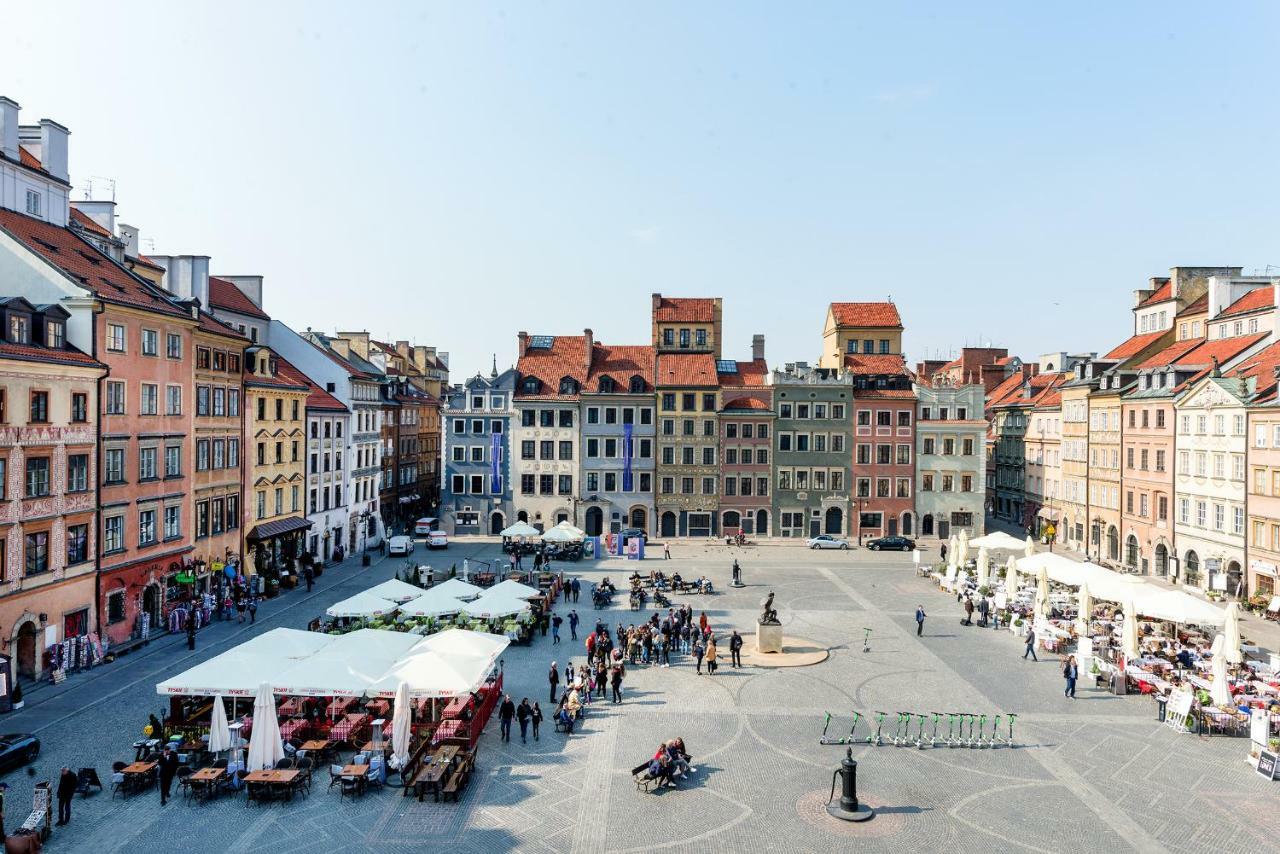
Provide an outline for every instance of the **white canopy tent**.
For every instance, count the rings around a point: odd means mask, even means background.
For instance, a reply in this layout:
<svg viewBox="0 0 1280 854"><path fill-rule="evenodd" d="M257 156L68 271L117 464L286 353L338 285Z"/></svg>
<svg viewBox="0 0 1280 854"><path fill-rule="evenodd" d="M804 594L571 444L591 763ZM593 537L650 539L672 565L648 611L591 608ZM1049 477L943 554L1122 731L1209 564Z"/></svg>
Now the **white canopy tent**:
<svg viewBox="0 0 1280 854"><path fill-rule="evenodd" d="M500 531L500 536L509 538L528 537L537 537L540 533L537 529L525 522L518 522Z"/></svg>
<svg viewBox="0 0 1280 854"><path fill-rule="evenodd" d="M462 612L469 616L484 619L514 615L531 610L531 604L524 599L505 595L488 595L472 602L464 603Z"/></svg>
<svg viewBox="0 0 1280 854"><path fill-rule="evenodd" d="M313 656L281 672L273 681L272 686L276 694L292 696L360 696L422 639L418 636L403 632L363 629L337 637L335 642Z"/></svg>
<svg viewBox="0 0 1280 854"><path fill-rule="evenodd" d="M393 578L372 587L364 592L395 603L402 603L418 597L424 593L423 589L407 583L398 579Z"/></svg>
<svg viewBox="0 0 1280 854"><path fill-rule="evenodd" d="M483 588L455 578L451 578L430 588L429 592L442 594L466 601L473 599L485 592Z"/></svg>
<svg viewBox="0 0 1280 854"><path fill-rule="evenodd" d="M491 663L497 661L502 652L506 650L511 642L505 637L483 632L477 632L460 629L450 629L421 639L412 651L428 649L447 654L485 658Z"/></svg>
<svg viewBox="0 0 1280 854"><path fill-rule="evenodd" d="M1024 542L1002 531L998 531L969 541L969 545L973 547L984 548L995 551L1024 551Z"/></svg>
<svg viewBox="0 0 1280 854"><path fill-rule="evenodd" d="M277 674L323 649L337 640L337 636L278 627L157 684L157 693L162 695L211 696L220 694L235 697L255 696L259 685L272 680Z"/></svg>
<svg viewBox="0 0 1280 854"><path fill-rule="evenodd" d="M433 588L417 598L401 604L398 611L402 617L435 617L460 613L465 602L437 588Z"/></svg>
<svg viewBox="0 0 1280 854"><path fill-rule="evenodd" d="M481 600L493 596L499 596L529 599L543 596L542 592L537 588L509 579L496 584L481 594Z"/></svg>
<svg viewBox="0 0 1280 854"><path fill-rule="evenodd" d="M542 541L562 543L571 542L578 542L584 539L584 535L580 535L556 525L541 536Z"/></svg>
<svg viewBox="0 0 1280 854"><path fill-rule="evenodd" d="M398 662L379 679L368 687L369 696L392 697L402 684L411 698L439 698L456 696L477 690L484 682L493 664L483 657L466 657L446 654L428 648L414 651Z"/></svg>
<svg viewBox="0 0 1280 854"><path fill-rule="evenodd" d="M1176 589L1150 593L1135 603L1139 614L1148 617L1183 624L1222 626L1227 623L1227 612L1182 591ZM1228 660L1231 653L1228 649Z"/></svg>
<svg viewBox="0 0 1280 854"><path fill-rule="evenodd" d="M362 592L334 604L326 609L326 614L331 617L338 618L367 618L384 616L393 613L396 609L395 604L385 599L367 592Z"/></svg>

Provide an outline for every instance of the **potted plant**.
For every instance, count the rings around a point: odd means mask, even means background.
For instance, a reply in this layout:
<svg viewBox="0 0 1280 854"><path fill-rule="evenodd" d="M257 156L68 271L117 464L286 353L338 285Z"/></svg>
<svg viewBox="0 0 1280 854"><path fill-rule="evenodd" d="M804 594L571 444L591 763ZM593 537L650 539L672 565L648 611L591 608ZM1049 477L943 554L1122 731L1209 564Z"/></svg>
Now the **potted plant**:
<svg viewBox="0 0 1280 854"><path fill-rule="evenodd" d="M24 702L22 689L20 684L15 683L11 698L11 707L13 711L24 709Z"/></svg>

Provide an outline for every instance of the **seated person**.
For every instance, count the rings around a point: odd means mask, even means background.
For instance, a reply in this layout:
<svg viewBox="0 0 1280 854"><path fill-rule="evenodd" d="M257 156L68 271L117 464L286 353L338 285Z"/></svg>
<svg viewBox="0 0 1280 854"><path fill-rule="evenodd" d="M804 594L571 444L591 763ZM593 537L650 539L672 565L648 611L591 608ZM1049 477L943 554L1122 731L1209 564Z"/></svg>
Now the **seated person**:
<svg viewBox="0 0 1280 854"><path fill-rule="evenodd" d="M647 775L649 779L654 780L659 785L671 784L670 774L668 765L664 764L664 756L656 755L648 762Z"/></svg>
<svg viewBox="0 0 1280 854"><path fill-rule="evenodd" d="M575 688L568 692L567 698L564 703L564 709L570 713L574 719L580 718L582 711L582 705L578 690Z"/></svg>
<svg viewBox="0 0 1280 854"><path fill-rule="evenodd" d="M682 776L697 770L690 767L688 754L684 752L683 746L679 739L674 739L666 743L666 751L673 767L673 776Z"/></svg>
<svg viewBox="0 0 1280 854"><path fill-rule="evenodd" d="M680 574L677 570L671 577L672 585L674 589L683 589L683 582Z"/></svg>
<svg viewBox="0 0 1280 854"><path fill-rule="evenodd" d="M1189 669L1193 667L1193 656L1189 649L1184 648L1178 652L1176 658L1180 666L1185 669Z"/></svg>
<svg viewBox="0 0 1280 854"><path fill-rule="evenodd" d="M567 734L573 734L574 718L569 712L566 707L562 706L559 711L557 716L565 728Z"/></svg>

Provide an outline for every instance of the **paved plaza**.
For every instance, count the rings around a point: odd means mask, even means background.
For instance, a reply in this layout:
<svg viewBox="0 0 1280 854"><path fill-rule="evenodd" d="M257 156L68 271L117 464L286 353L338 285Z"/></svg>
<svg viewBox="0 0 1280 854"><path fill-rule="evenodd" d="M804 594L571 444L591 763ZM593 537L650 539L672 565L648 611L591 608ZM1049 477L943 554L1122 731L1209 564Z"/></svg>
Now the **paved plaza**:
<svg viewBox="0 0 1280 854"><path fill-rule="evenodd" d="M1155 704L1147 697L1117 697L1091 689L1065 700L1056 657L1043 655L1039 665L1021 661L1021 642L1008 633L960 626L960 606L913 572L909 555L807 551L797 545L730 549L722 545L676 543L671 561L648 559L642 566L714 578L717 594L673 597L705 612L718 632L752 631L760 600L772 589L786 632L831 647L831 658L815 667L721 670L715 677L697 676L685 657L670 667L629 667L622 705L594 704L582 728L567 738L546 724L539 742L500 744L494 722L479 744L479 773L458 804L417 803L392 789L345 801L320 778L310 798L247 808L243 797L161 807L155 791L121 801L104 792L74 802L72 825L55 829L51 849L99 852L224 850L249 852L418 851L429 845L456 851L785 851L850 850L997 851L1125 850L1186 852L1270 849L1280 831L1275 789L1246 765L1244 741L1176 734L1155 720ZM22 771L9 772L8 823L20 821L34 780L54 779L61 764L96 767L106 780L112 760L128 758L148 714L164 706L154 683L269 627L302 627L332 602L392 576L404 563L395 558L362 570L352 564L326 572L311 595L294 591L263 606L255 626L219 623L202 633L195 654L174 637L58 686L30 691L28 709L8 716L7 729L35 731L45 744L34 779ZM870 823L845 826L823 811L843 748L818 745L824 710L838 716L831 729L846 729L853 710L1016 712L1015 749L856 747L861 797L879 811ZM558 647L544 636L504 654L507 687L514 699L546 700L549 661L582 660L583 646L570 641L567 622ZM629 773L665 738L683 736L699 770L690 783L648 794L636 791ZM438 567L497 553L493 544L463 542L442 553L416 555ZM622 588L635 563L612 560L565 566L591 582L609 574ZM604 617L611 626L638 620L623 597ZM584 637L597 616L585 591L578 609ZM729 566L735 556L743 565L745 589L729 588ZM923 638L916 638L913 616L917 603L929 613ZM862 651L863 628L871 628L870 651Z"/></svg>

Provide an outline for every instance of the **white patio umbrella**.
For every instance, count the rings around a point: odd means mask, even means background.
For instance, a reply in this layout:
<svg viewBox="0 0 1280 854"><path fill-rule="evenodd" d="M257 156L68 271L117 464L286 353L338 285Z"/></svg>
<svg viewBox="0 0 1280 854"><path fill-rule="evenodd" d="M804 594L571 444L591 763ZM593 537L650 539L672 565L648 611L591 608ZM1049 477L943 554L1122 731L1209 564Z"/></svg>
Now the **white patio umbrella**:
<svg viewBox="0 0 1280 854"><path fill-rule="evenodd" d="M1034 541L1029 533L1026 537L1024 549L1024 556L1029 557L1034 554Z"/></svg>
<svg viewBox="0 0 1280 854"><path fill-rule="evenodd" d="M1017 593L1018 587L1018 583L1017 579L1018 573L1014 557L1011 554L1006 564L1005 586L1007 597L1011 603Z"/></svg>
<svg viewBox="0 0 1280 854"><path fill-rule="evenodd" d="M1048 608L1048 577L1047 570L1042 566L1037 573L1037 588L1034 603L1034 613L1039 617L1043 618L1047 616Z"/></svg>
<svg viewBox="0 0 1280 854"><path fill-rule="evenodd" d="M1136 607L1131 599L1123 604L1123 610L1124 618L1122 644L1122 650L1127 661L1137 660L1140 656L1137 627L1138 619Z"/></svg>
<svg viewBox="0 0 1280 854"><path fill-rule="evenodd" d="M362 592L333 604L325 610L328 616L338 618L360 618L377 617L393 613L396 609L396 605L386 599L367 592Z"/></svg>
<svg viewBox="0 0 1280 854"><path fill-rule="evenodd" d="M1210 697L1214 705L1220 708L1228 708L1232 705L1227 674L1227 654L1225 648L1226 644L1222 634L1216 635L1211 648L1212 653Z"/></svg>
<svg viewBox="0 0 1280 854"><path fill-rule="evenodd" d="M208 750L212 753L216 753L229 750L231 746L231 736L228 727L228 721L222 695L215 695L211 726L208 744Z"/></svg>
<svg viewBox="0 0 1280 854"><path fill-rule="evenodd" d="M564 520L555 527L576 535L579 539L586 538L586 531L571 523L567 520Z"/></svg>
<svg viewBox="0 0 1280 854"><path fill-rule="evenodd" d="M403 768L410 755L411 711L409 699L408 686L405 681L400 681L397 687L394 701L392 727L392 745L393 755L396 759L398 766Z"/></svg>
<svg viewBox="0 0 1280 854"><path fill-rule="evenodd" d="M960 533L958 542L959 548L959 562L962 566L967 562L969 554L969 537L966 529L962 529Z"/></svg>
<svg viewBox="0 0 1280 854"><path fill-rule="evenodd" d="M469 559L464 558L462 568L462 580L465 582L469 582Z"/></svg>
<svg viewBox="0 0 1280 854"><path fill-rule="evenodd" d="M416 598L422 594L422 589L406 582L393 578L372 587L365 591L366 593L391 602L400 603Z"/></svg>
<svg viewBox="0 0 1280 854"><path fill-rule="evenodd" d="M504 537L534 537L538 536L540 532L535 528L525 522L518 522L501 531L500 535Z"/></svg>
<svg viewBox="0 0 1280 854"><path fill-rule="evenodd" d="M285 756L278 722L274 696L268 683L264 682L259 686L254 705L253 722L246 761L246 770L253 771L272 767Z"/></svg>
<svg viewBox="0 0 1280 854"><path fill-rule="evenodd" d="M988 581L988 555L985 546L979 549L977 560L976 583L979 588L986 586Z"/></svg>
<svg viewBox="0 0 1280 854"><path fill-rule="evenodd" d="M463 612L469 616L485 619L519 614L531 610L530 604L522 598L500 595L498 596L487 596L473 602L464 603Z"/></svg>
<svg viewBox="0 0 1280 854"><path fill-rule="evenodd" d="M433 588L417 598L404 603L400 606L399 611L402 617L435 617L456 614L461 612L464 602L437 588Z"/></svg>
<svg viewBox="0 0 1280 854"><path fill-rule="evenodd" d="M584 538L570 530L557 526L544 533L541 538L543 542L556 542L563 543L580 541Z"/></svg>
<svg viewBox="0 0 1280 854"><path fill-rule="evenodd" d="M1087 582L1081 585L1078 592L1078 609L1079 611L1076 622L1078 635L1083 636L1087 635L1089 629L1092 607L1092 603Z"/></svg>
<svg viewBox="0 0 1280 854"><path fill-rule="evenodd" d="M1225 653L1224 657L1227 663L1240 664L1243 660L1239 623L1239 611L1236 603L1232 602L1227 605L1225 612Z"/></svg>
<svg viewBox="0 0 1280 854"><path fill-rule="evenodd" d="M994 551L1024 551L1024 542L1002 531L997 531L990 534L969 540L970 547L984 547Z"/></svg>
<svg viewBox="0 0 1280 854"><path fill-rule="evenodd" d="M454 578L445 581L430 588L431 592L467 601L475 598L484 592L484 588Z"/></svg>
<svg viewBox="0 0 1280 854"><path fill-rule="evenodd" d="M543 593L537 588L508 579L493 586L483 593L481 598L487 598L493 596L506 596L524 599L540 597Z"/></svg>

